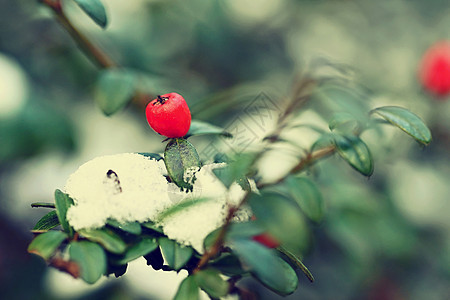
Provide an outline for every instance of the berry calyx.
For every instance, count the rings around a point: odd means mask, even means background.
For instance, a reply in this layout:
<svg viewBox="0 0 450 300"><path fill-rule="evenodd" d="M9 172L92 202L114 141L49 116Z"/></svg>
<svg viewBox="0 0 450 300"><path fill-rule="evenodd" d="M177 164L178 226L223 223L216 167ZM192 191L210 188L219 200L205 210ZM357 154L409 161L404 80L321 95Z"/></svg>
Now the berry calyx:
<svg viewBox="0 0 450 300"><path fill-rule="evenodd" d="M253 240L267 247L268 248L276 248L281 245L280 244L278 240L276 240L273 236L268 233L263 233L252 237L252 241Z"/></svg>
<svg viewBox="0 0 450 300"><path fill-rule="evenodd" d="M431 46L425 53L422 59L419 71L419 79L424 88L429 92L439 97L444 97L450 94L450 41L440 41Z"/></svg>
<svg viewBox="0 0 450 300"><path fill-rule="evenodd" d="M152 129L159 134L171 138L179 138L185 136L189 130L191 122L191 114L186 102L182 96L176 93L168 93L170 94L159 95L148 104L146 108L146 117L149 124Z"/></svg>

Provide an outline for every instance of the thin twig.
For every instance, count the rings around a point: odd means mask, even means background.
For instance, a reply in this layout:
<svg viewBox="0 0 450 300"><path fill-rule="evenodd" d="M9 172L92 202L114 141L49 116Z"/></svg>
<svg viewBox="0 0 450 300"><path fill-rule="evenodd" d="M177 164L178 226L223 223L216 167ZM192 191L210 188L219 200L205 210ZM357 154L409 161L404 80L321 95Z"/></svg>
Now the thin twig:
<svg viewBox="0 0 450 300"><path fill-rule="evenodd" d="M55 14L59 22L66 30L72 37L77 44L91 59L95 64L101 68L106 68L117 67L117 64L103 51L98 47L92 43L89 39L73 26L73 25L62 10L61 1L59 0L39 0L44 4L51 8Z"/></svg>

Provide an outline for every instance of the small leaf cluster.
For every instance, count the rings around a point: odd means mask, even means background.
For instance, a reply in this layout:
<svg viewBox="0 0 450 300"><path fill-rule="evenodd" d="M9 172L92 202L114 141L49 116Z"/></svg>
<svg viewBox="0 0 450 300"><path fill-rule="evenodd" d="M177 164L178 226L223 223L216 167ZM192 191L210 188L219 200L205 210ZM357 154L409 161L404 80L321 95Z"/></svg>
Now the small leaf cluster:
<svg viewBox="0 0 450 300"><path fill-rule="evenodd" d="M191 258L193 251L191 247L183 247L168 239L162 234L162 230L150 222L141 224L136 222L132 223L122 224L110 219L104 227L96 229L85 229L75 232L66 219L67 209L73 204L73 200L66 194L56 189L55 196L55 203L34 203L35 207L56 208L40 218L32 232L37 235L30 244L28 248L29 252L39 255L51 265L91 284L96 282L103 275L113 274L117 277L125 273L129 262L142 256L147 259L147 263L155 269L178 270ZM167 265L163 264L162 254L166 257ZM61 230L54 230L60 225Z"/></svg>

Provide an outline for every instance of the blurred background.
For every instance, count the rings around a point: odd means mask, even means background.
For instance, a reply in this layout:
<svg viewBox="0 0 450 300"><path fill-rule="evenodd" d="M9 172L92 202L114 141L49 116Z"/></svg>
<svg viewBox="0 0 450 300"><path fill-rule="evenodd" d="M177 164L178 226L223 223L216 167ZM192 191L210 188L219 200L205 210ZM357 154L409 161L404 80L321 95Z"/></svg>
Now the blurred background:
<svg viewBox="0 0 450 300"><path fill-rule="evenodd" d="M193 1L145 0L103 0L110 21L105 31L99 28L71 0L65 0L63 9L75 26L117 63L140 75L139 91L155 95L175 91L183 95L191 108L193 117L224 126L262 92L273 101L289 97L294 81L306 71L314 71L318 63L335 65L363 89L371 108L381 105L400 105L418 114L432 130L433 142L424 149L397 129L383 128L382 133L362 136L372 150L375 160L375 174L368 180L337 159L330 158L318 164L316 177L328 209L322 224L311 224L311 244L303 260L317 279L312 285L301 273L299 289L286 299L450 299L450 156L450 100L444 97L437 98L422 89L417 74L422 54L436 41L450 39L450 3L445 0L385 0L375 1L327 0L279 1L261 0ZM46 266L40 258L27 254L26 249L32 237L30 230L45 211L31 208L30 203L39 201L52 202L54 190L63 187L68 176L83 163L97 156L125 152L159 152L163 150L162 139L147 126L141 105L131 105L111 117L104 116L93 100L100 71L85 55L57 22L49 9L36 1L21 0L13 1L0 0L0 296L4 299L171 299L182 276L154 271L139 260L131 264L126 275L118 279L106 278L92 287ZM252 281L244 283L258 292L261 299L281 298ZM308 122L327 123L319 114L305 114ZM198 138L194 142L198 149L210 141ZM305 134L297 137L299 141L312 139Z"/></svg>

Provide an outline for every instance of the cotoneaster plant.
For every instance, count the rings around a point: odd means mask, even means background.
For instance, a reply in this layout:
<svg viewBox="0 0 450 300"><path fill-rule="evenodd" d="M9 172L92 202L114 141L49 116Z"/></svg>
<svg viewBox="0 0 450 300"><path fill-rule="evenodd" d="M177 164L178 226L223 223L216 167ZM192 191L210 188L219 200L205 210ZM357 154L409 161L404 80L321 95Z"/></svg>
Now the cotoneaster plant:
<svg viewBox="0 0 450 300"><path fill-rule="evenodd" d="M218 299L232 294L248 298L248 291L237 283L243 278L252 277L274 292L282 296L292 294L297 289L299 280L296 270L301 270L311 282L314 278L301 260L309 245L311 234L310 226L326 217L320 185L314 182L313 172L307 172L315 163L335 154L363 176L372 176L374 163L369 147L362 139L362 133L381 124L389 124L399 128L424 146L431 142L431 133L420 117L405 109L394 105L370 109L367 97L361 96L343 82L307 74L295 83L289 96L276 102L282 109L272 131L255 142L257 147L237 153L223 153L220 147L212 148L217 154L230 156L226 161L202 162L195 148L188 140L191 136L207 135L234 138L222 128L192 119L184 98L174 92L159 96L147 105L146 115L149 125L158 133L169 139L163 155L156 153L131 153L95 158L83 165L70 176L63 191L56 190L54 203L33 203L31 207L42 207L52 209L40 219L32 230L35 236L28 248L29 252L41 256L49 265L91 284L96 282L103 276L113 274L117 277L124 275L130 262L142 256L154 270L183 272L183 278L177 291L173 291L175 300L198 300L202 289L211 299ZM106 116L117 112L140 93L135 84L139 78L120 68L76 30L64 13L59 1L40 1L50 7L77 41L104 70L101 76L98 103ZM258 165L270 148L289 142L296 149L295 162L285 174L271 181L261 181ZM440 46L440 50L431 55L431 68L424 67L424 85L438 95L446 95L448 83L445 79L447 60L442 50L448 46ZM98 24L104 28L107 24L106 13L100 1L75 1ZM284 134L286 129L310 128L318 133L314 141L304 147L297 144L301 137ZM301 113L311 108L324 123L321 127L304 123ZM236 105L237 101L220 103L206 101L206 106L227 104ZM313 99L321 105L305 108L305 103ZM262 114L272 112L261 105L255 109ZM240 136L236 136L234 142L241 143Z"/></svg>

